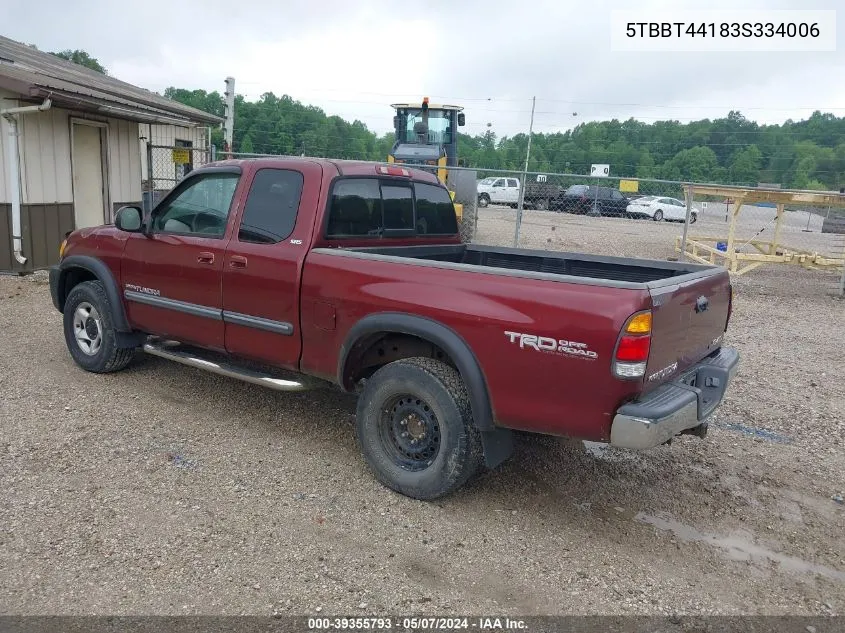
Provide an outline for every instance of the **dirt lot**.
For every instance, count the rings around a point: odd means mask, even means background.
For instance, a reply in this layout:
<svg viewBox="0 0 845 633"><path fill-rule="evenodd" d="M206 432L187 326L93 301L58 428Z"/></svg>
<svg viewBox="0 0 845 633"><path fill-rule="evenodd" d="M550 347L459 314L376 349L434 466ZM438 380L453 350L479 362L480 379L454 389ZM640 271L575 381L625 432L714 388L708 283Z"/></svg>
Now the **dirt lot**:
<svg viewBox="0 0 845 633"><path fill-rule="evenodd" d="M72 364L43 278L0 278L0 605L0 613L125 614L244 613L479 614L650 613L842 614L845 610L845 506L833 498L845 489L845 303L830 296L831 278L798 271L787 274L775 269L739 278L734 320L727 340L743 353L741 370L705 441L687 436L650 452L634 453L546 437L521 438L514 459L455 495L438 503L418 503L383 489L367 472L354 444L351 397L329 391L284 395L141 355L122 374L89 375ZM569 232L554 246L574 249L594 238ZM495 240L506 228L482 221L480 239ZM550 229L528 229L527 243L542 246Z"/></svg>

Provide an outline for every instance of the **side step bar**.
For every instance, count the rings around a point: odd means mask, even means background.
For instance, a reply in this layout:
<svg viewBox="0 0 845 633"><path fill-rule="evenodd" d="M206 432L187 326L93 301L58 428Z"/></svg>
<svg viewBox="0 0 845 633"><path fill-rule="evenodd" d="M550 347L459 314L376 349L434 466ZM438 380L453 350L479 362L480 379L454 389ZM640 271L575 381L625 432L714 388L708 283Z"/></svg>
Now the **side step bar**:
<svg viewBox="0 0 845 633"><path fill-rule="evenodd" d="M191 367L273 389L279 391L305 391L310 387L299 381L285 379L244 367L218 360L211 360L201 357L198 352L181 349L180 343L173 341L150 341L143 345L144 352L180 363Z"/></svg>

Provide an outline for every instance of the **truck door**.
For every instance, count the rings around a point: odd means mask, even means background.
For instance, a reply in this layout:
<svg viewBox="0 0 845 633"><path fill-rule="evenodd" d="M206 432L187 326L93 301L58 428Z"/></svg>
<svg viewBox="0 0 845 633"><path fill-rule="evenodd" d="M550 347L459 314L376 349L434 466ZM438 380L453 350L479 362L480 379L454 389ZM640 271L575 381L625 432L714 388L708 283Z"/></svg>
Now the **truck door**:
<svg viewBox="0 0 845 633"><path fill-rule="evenodd" d="M299 287L303 263L311 240L311 232L319 198L322 169L319 165L306 164L288 168L267 167L256 170L251 180L235 231L225 254L222 287L226 350L230 353L292 369L298 368L301 347Z"/></svg>
<svg viewBox="0 0 845 633"><path fill-rule="evenodd" d="M506 178L498 178L493 183L490 195L492 203L499 204L507 204L506 182Z"/></svg>
<svg viewBox="0 0 845 633"><path fill-rule="evenodd" d="M124 249L121 267L121 277L130 322L139 330L185 342L222 350L224 341L220 284L226 245L232 231L232 223L228 222L233 198L240 176L239 170L221 169L187 177L151 212L149 232L131 234Z"/></svg>
<svg viewBox="0 0 845 633"><path fill-rule="evenodd" d="M507 204L514 204L518 203L519 199L519 182L517 179L507 178Z"/></svg>

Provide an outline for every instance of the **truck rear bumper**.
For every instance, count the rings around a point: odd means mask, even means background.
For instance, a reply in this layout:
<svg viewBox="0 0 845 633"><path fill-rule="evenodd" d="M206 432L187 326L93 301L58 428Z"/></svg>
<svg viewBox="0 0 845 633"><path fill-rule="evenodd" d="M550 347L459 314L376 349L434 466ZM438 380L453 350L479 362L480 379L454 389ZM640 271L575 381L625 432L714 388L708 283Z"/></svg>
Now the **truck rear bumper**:
<svg viewBox="0 0 845 633"><path fill-rule="evenodd" d="M617 410L611 426L610 443L615 446L634 449L645 449L661 445L677 435L702 426L721 402L728 386L735 376L739 363L739 354L734 348L723 347L715 353L688 370L677 380L659 387L639 400L624 405Z"/></svg>

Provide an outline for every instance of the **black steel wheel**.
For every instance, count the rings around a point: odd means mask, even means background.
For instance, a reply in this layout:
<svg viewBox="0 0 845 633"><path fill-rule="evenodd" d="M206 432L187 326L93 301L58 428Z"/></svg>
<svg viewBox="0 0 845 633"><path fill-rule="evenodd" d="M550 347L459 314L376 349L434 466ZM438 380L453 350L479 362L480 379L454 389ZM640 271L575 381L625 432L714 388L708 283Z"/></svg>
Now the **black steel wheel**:
<svg viewBox="0 0 845 633"><path fill-rule="evenodd" d="M440 427L433 410L425 401L411 394L403 394L388 402L382 415L379 426L380 437L385 450L392 458L395 465L412 472L423 470L431 465L436 457L440 447Z"/></svg>
<svg viewBox="0 0 845 633"><path fill-rule="evenodd" d="M483 452L480 433L474 424L467 390L457 370L443 362L428 358L410 358L392 362L379 369L367 381L357 404L356 433L361 452L374 475L385 486L412 498L430 500L449 494L460 487L481 470L483 463Z"/></svg>

